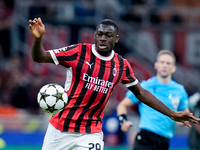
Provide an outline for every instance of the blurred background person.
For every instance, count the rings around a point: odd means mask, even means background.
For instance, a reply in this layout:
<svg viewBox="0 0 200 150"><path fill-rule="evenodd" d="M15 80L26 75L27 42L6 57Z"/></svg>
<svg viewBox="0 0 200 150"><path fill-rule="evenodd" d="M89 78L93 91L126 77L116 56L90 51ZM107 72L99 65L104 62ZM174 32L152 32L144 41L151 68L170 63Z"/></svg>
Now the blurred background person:
<svg viewBox="0 0 200 150"><path fill-rule="evenodd" d="M135 139L133 150L168 150L170 145L170 139L173 137L175 128L175 122L168 117L152 109L148 106L137 99L134 94L128 91L125 98L120 102L117 108L117 112L119 117L119 119L121 126L121 130L125 132L129 130L132 125L132 122L126 120L127 109L134 104L138 104L138 108L140 113L140 125L139 123L140 130ZM180 84L172 80L172 74L177 70L175 65L176 61L175 56L171 51L167 50L161 50L157 56L157 60L154 66L157 72L155 76L151 78L146 81L141 81L141 86L146 89L153 93L156 97L170 108L175 111L182 111L189 112L188 105L188 96L183 85ZM122 119L121 116L124 116L125 119Z"/></svg>

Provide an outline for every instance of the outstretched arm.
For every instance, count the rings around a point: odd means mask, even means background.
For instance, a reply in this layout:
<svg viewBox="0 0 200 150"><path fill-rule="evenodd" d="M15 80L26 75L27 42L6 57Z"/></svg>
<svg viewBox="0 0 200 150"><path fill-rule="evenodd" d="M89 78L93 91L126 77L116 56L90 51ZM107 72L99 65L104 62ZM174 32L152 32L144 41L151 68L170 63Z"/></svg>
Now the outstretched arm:
<svg viewBox="0 0 200 150"><path fill-rule="evenodd" d="M36 18L33 20L29 20L29 27L31 32L35 38L34 41L32 48L32 57L35 62L46 63L53 63L53 61L51 57L50 53L45 51L42 44L42 37L45 32L45 27L43 23L42 22L41 18Z"/></svg>
<svg viewBox="0 0 200 150"><path fill-rule="evenodd" d="M194 123L198 123L199 120L200 122L200 119L196 118L191 114L193 113L185 112L176 112L172 110L159 100L151 93L147 90L141 87L140 83L137 84L133 86L129 87L129 90L131 90L139 100L156 110L166 115L172 119L172 120L176 121L181 122L189 127L191 127L188 122Z"/></svg>

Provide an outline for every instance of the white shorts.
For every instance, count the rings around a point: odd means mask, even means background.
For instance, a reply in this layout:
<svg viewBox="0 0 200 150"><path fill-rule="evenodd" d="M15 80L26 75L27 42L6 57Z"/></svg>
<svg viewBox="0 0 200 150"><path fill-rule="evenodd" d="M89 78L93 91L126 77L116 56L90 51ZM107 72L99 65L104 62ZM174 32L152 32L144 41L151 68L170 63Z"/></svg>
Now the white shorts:
<svg viewBox="0 0 200 150"><path fill-rule="evenodd" d="M103 138L103 132L93 133L78 133L66 132L62 132L54 127L49 123L46 134L44 140L42 150L103 150L104 145Z"/></svg>

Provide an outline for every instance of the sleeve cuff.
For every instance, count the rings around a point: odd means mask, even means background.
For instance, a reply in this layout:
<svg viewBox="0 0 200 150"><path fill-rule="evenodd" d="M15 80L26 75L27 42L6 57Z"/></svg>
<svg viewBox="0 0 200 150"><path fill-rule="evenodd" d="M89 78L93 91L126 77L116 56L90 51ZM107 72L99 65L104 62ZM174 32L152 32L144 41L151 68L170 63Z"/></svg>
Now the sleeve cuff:
<svg viewBox="0 0 200 150"><path fill-rule="evenodd" d="M137 78L135 81L127 84L124 84L127 88L131 86L133 86L137 84L138 82Z"/></svg>
<svg viewBox="0 0 200 150"><path fill-rule="evenodd" d="M55 64L58 65L59 63L59 62L56 57L53 51L51 49L49 52Z"/></svg>

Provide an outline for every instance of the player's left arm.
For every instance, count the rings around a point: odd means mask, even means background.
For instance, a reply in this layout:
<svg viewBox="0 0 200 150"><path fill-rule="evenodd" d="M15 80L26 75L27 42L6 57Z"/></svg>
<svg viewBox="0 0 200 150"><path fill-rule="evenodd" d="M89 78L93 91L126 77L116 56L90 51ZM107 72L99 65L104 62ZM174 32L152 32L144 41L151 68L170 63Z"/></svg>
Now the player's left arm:
<svg viewBox="0 0 200 150"><path fill-rule="evenodd" d="M200 120L199 118L195 118L192 113L184 112L176 112L171 109L168 107L158 99L151 93L147 90L142 87L139 82L136 82L137 80L134 75L133 71L130 65L126 59L127 68L126 66L125 73L125 77L122 82L122 83L126 83L124 82L129 80L126 80L130 78L128 86L127 84L126 86L129 90L133 92L133 93L136 97L138 99L142 102L156 110L166 115L172 119L172 120L184 123L186 125L189 127L191 127L187 121L194 123L198 123ZM130 82L131 80L132 82L131 84ZM132 79L134 78L135 80Z"/></svg>
<svg viewBox="0 0 200 150"><path fill-rule="evenodd" d="M136 83L138 84L131 86L127 88L132 91L138 99L147 105L160 112L166 115L172 119L172 120L184 123L186 125L189 127L191 127L192 126L188 124L188 122L197 123L200 121L200 119L194 117L192 113L184 112L176 112L171 109L168 107L154 96L154 95L147 90L141 87L140 83Z"/></svg>

